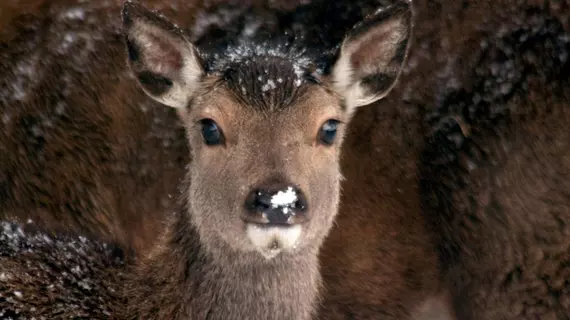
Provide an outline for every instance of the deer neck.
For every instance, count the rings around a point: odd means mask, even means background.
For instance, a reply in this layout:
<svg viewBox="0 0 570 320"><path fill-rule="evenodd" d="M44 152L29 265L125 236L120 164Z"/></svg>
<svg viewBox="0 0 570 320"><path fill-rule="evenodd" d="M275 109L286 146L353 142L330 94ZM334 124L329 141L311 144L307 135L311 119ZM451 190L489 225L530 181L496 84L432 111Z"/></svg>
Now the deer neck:
<svg viewBox="0 0 570 320"><path fill-rule="evenodd" d="M171 252L184 253L183 279L179 279L186 288L186 300L181 306L184 315L181 319L231 320L236 319L264 319L287 320L292 319L307 320L312 318L317 300L321 280L318 268L318 250L314 248L292 254L282 253L271 259L267 259L257 252L246 253L224 248L220 243L215 253L201 245L196 229L189 223L179 224L177 233L180 237L169 244ZM193 244L190 249L187 244Z"/></svg>

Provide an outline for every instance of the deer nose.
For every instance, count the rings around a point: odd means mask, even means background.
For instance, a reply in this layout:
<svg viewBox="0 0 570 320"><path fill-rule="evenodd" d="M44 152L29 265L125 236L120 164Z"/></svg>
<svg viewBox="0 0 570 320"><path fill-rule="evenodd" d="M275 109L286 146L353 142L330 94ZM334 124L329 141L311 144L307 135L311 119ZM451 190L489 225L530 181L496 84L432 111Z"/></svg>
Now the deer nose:
<svg viewBox="0 0 570 320"><path fill-rule="evenodd" d="M246 213L243 219L247 222L266 225L293 225L302 223L308 220L307 213L307 203L305 195L299 188L281 184L268 187L255 189L248 194L245 201Z"/></svg>

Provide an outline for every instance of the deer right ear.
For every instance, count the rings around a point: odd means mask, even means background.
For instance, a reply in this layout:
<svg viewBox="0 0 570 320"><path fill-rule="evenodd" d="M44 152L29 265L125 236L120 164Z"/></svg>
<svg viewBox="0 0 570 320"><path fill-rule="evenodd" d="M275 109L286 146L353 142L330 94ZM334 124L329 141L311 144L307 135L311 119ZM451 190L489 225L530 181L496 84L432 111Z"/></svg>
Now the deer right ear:
<svg viewBox="0 0 570 320"><path fill-rule="evenodd" d="M412 29L412 4L407 0L400 0L387 8L376 12L354 27L344 40L340 48L339 56L333 67L333 79L335 87L344 97L349 108L370 104L386 96L394 86L401 72L402 67L406 60Z"/></svg>
<svg viewBox="0 0 570 320"><path fill-rule="evenodd" d="M175 108L185 108L197 88L204 73L199 55L196 48L186 39L181 30L162 16L147 9L138 3L130 0L125 3L122 11L123 25L128 55L128 63L145 93L159 102Z"/></svg>

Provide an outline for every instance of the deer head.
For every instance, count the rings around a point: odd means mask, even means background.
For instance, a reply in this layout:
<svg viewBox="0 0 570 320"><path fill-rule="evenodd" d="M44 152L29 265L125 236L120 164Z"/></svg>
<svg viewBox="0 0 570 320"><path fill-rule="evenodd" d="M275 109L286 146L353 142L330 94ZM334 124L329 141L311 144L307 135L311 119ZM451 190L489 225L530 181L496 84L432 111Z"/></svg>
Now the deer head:
<svg viewBox="0 0 570 320"><path fill-rule="evenodd" d="M331 226L338 209L340 181L339 154L344 132L354 110L383 98L394 86L406 57L411 30L411 10L409 2L402 2L375 13L354 27L339 45L335 59L327 72L311 69L310 59L292 52L283 52L251 43L227 51L225 55L209 56L193 45L185 34L166 18L148 10L135 2L128 1L124 6L123 19L129 66L146 94L162 104L177 109L185 125L193 160L188 169L190 186L187 192L190 220L194 224L204 246L213 250L221 245L240 252L258 252L269 258L281 253L293 255L296 251L319 247Z"/></svg>

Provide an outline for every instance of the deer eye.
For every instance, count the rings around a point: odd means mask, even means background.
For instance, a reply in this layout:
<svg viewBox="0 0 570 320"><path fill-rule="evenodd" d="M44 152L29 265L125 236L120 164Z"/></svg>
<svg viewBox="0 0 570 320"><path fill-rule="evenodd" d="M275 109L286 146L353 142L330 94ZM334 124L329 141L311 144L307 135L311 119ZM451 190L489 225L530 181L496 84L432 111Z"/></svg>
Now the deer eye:
<svg viewBox="0 0 570 320"><path fill-rule="evenodd" d="M213 120L209 119L204 119L200 121L201 125L201 131L205 144L210 146L222 144L224 139L223 135L217 124Z"/></svg>
<svg viewBox="0 0 570 320"><path fill-rule="evenodd" d="M335 139L337 135L337 129L339 121L330 119L332 120L330 120L326 121L321 128L319 132L319 141L323 144L329 146L333 144Z"/></svg>

